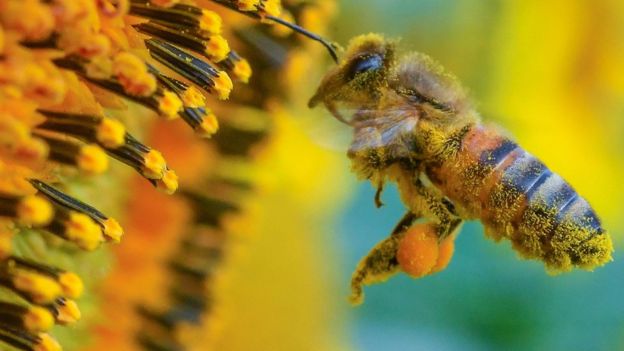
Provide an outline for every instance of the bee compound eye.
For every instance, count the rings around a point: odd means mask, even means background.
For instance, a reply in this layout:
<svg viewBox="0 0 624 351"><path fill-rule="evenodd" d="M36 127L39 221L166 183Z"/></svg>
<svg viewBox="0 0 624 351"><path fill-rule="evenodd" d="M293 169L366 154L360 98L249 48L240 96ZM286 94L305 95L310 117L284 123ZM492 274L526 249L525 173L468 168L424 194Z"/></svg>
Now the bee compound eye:
<svg viewBox="0 0 624 351"><path fill-rule="evenodd" d="M352 79L357 75L368 71L380 69L383 65L383 59L381 55L377 54L367 54L355 58L350 68L349 73L349 78Z"/></svg>

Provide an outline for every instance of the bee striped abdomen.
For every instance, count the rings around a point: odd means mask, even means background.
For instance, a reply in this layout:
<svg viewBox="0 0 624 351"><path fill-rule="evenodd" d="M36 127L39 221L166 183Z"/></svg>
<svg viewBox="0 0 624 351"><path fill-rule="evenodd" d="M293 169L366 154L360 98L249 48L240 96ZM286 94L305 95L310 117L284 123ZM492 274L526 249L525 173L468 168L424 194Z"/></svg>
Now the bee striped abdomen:
<svg viewBox="0 0 624 351"><path fill-rule="evenodd" d="M432 180L446 195L465 209L469 216L481 219L489 236L497 240L505 237L512 241L514 248L527 258L538 258L545 262L548 268L554 271L564 271L576 266L590 269L605 263L611 259L612 245L609 237L602 228L599 219L588 203L562 178L548 169L543 163L510 140L491 129L477 125L466 136L456 155L431 171Z"/></svg>

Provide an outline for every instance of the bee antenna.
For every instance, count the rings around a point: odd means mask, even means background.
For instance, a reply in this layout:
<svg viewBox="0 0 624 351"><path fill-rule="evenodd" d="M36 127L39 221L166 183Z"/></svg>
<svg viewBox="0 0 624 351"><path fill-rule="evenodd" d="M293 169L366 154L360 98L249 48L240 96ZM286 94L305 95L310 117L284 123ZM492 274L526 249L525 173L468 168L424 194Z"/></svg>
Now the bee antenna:
<svg viewBox="0 0 624 351"><path fill-rule="evenodd" d="M321 43L322 45L326 47L330 55L337 64L338 62L338 57L336 51L339 47L337 44L328 41L320 36L305 29L295 24L274 16L269 15L264 18L266 18L286 27L291 29L311 39Z"/></svg>

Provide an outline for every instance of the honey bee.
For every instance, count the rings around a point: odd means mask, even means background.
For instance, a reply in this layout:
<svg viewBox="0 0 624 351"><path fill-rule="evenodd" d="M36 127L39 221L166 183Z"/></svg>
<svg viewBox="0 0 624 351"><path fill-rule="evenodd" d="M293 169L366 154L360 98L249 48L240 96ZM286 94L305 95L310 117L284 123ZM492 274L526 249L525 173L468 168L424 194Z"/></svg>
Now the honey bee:
<svg viewBox="0 0 624 351"><path fill-rule="evenodd" d="M593 209L568 183L508 137L497 127L484 124L458 81L426 55L417 52L395 58L396 43L376 34L367 34L353 39L339 64L324 77L316 93L309 102L310 107L322 103L335 117L353 128L353 137L348 153L354 171L360 179L369 179L377 189L375 203L381 207L380 197L385 181L396 182L407 211L389 237L377 244L359 264L351 279L352 303L363 301L363 286L385 280L401 270L416 278L442 270L450 260L453 252L453 239L464 220L478 219L483 223L487 236L497 241L503 238L510 240L514 249L525 258L542 260L549 272L556 273L570 270L575 267L590 270L611 261L612 242ZM351 112L348 117L341 113L345 108Z"/></svg>

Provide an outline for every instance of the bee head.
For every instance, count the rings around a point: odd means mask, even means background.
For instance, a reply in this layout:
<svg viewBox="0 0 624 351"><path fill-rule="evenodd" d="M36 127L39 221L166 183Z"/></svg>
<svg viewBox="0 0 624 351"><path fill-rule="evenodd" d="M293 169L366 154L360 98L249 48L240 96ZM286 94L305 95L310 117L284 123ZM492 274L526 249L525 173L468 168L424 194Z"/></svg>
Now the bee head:
<svg viewBox="0 0 624 351"><path fill-rule="evenodd" d="M352 39L339 65L326 74L316 92L309 102L309 107L313 107L322 102L335 117L344 122L345 121L335 108L338 103L342 103L348 108L359 108L374 104L380 95L379 88L387 85L387 74L393 62L394 56L394 42L387 40L380 35L373 33L359 36Z"/></svg>

